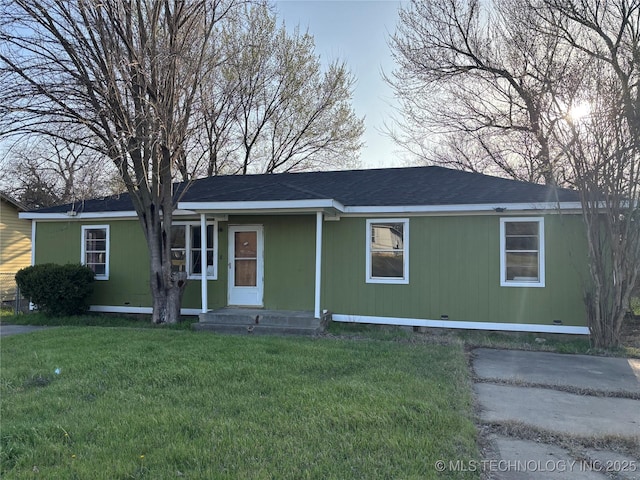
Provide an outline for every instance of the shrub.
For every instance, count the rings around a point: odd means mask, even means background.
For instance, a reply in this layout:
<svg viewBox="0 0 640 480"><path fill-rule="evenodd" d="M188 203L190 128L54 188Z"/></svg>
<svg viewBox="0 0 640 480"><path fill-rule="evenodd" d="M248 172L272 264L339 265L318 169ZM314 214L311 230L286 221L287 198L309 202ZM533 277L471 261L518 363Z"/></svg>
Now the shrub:
<svg viewBox="0 0 640 480"><path fill-rule="evenodd" d="M88 267L78 264L72 264L60 265L49 263L27 267L17 272L16 281L23 295L31 300L41 311L50 316L63 316L80 314L87 311L89 298L93 291L94 272Z"/></svg>

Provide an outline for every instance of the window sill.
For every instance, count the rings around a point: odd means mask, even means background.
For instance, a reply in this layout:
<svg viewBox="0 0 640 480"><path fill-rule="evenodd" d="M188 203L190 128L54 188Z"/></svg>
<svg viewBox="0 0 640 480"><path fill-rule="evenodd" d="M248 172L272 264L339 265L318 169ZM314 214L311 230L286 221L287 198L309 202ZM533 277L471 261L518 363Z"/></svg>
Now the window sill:
<svg viewBox="0 0 640 480"><path fill-rule="evenodd" d="M191 275L186 278L189 280L196 280L200 281L202 280L202 276L198 275ZM216 280L219 278L216 276L208 276L207 275L206 280Z"/></svg>
<svg viewBox="0 0 640 480"><path fill-rule="evenodd" d="M372 284L409 284L409 280L408 279L400 278L367 278L365 283Z"/></svg>
<svg viewBox="0 0 640 480"><path fill-rule="evenodd" d="M542 282L501 282L500 286L503 287L525 287L540 288L544 288L545 284Z"/></svg>

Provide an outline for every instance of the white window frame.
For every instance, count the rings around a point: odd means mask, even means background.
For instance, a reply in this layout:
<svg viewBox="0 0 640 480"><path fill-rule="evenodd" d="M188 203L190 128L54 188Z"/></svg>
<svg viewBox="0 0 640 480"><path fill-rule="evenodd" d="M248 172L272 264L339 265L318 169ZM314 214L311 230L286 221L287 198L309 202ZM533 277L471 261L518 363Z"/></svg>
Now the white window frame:
<svg viewBox="0 0 640 480"><path fill-rule="evenodd" d="M500 219L500 285L504 287L545 287L545 240L544 217L506 217ZM506 276L507 264L506 237L506 223L516 223L521 222L538 223L538 281L523 281L507 280Z"/></svg>
<svg viewBox="0 0 640 480"><path fill-rule="evenodd" d="M409 284L409 218L373 218L366 220L366 283L389 284ZM371 260L372 254L371 246L373 237L371 226L378 223L382 224L395 223L403 223L403 277L373 277L371 272L372 264Z"/></svg>
<svg viewBox="0 0 640 480"><path fill-rule="evenodd" d="M185 259L188 279L201 280L203 274L192 273L190 272L192 256L192 242L191 244L192 227L200 227L201 225L200 220L196 221L180 221L171 223L174 226L185 226ZM216 220L208 220L205 225L213 227L213 256L214 260L213 269L213 274L207 274L206 276L207 280L217 280L218 276L218 265L219 261L218 256L218 226Z"/></svg>
<svg viewBox="0 0 640 480"><path fill-rule="evenodd" d="M81 264L86 266L86 240L87 242L86 233L89 230L95 230L104 229L106 232L105 273L103 274L95 274L95 280L109 280L110 251L110 225L81 225Z"/></svg>

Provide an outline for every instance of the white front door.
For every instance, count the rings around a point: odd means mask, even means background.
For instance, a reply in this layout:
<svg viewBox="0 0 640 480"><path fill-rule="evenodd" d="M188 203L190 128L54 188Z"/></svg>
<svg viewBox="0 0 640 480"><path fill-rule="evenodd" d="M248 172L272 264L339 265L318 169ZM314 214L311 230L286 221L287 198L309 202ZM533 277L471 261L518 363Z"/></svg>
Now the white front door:
<svg viewBox="0 0 640 480"><path fill-rule="evenodd" d="M263 255L263 226L229 226L229 267L228 304L240 306L263 306L263 272L264 268Z"/></svg>

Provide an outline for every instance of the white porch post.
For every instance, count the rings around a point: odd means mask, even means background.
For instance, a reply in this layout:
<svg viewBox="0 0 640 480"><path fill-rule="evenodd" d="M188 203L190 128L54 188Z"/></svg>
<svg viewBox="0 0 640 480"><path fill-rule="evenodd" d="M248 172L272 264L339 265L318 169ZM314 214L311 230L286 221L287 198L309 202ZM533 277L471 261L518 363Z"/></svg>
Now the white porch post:
<svg viewBox="0 0 640 480"><path fill-rule="evenodd" d="M316 232L315 279L315 303L314 314L315 318L320 318L321 312L320 304L321 296L321 274L322 252L322 236L323 214L319 210L316 214Z"/></svg>
<svg viewBox="0 0 640 480"><path fill-rule="evenodd" d="M37 228L36 224L37 222L36 220L32 220L31 223L31 265L34 266L36 259L36 236ZM31 302L29 302L29 310L32 311L35 309L35 305Z"/></svg>
<svg viewBox="0 0 640 480"><path fill-rule="evenodd" d="M36 245L36 235L37 227L36 225L37 221L32 219L31 224L31 266L35 265L35 261L36 259L35 255L36 249L35 251Z"/></svg>
<svg viewBox="0 0 640 480"><path fill-rule="evenodd" d="M206 216L205 212L200 214L201 238L201 297L202 313L206 313L208 310L208 294L207 271L207 233Z"/></svg>

